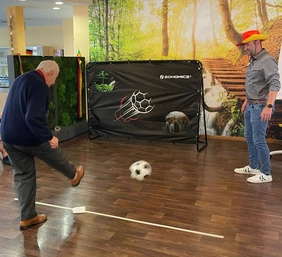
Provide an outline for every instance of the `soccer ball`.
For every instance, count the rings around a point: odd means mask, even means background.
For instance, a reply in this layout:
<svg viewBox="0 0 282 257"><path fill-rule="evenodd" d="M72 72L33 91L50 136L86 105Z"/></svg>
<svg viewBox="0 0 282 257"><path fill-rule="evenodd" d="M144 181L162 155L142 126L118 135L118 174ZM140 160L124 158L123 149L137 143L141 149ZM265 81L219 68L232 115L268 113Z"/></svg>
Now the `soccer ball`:
<svg viewBox="0 0 282 257"><path fill-rule="evenodd" d="M129 167L129 169L131 174L131 178L135 179L139 181L140 181L144 180L147 176L151 175L152 171L151 165L146 161L142 160L139 161L135 162Z"/></svg>

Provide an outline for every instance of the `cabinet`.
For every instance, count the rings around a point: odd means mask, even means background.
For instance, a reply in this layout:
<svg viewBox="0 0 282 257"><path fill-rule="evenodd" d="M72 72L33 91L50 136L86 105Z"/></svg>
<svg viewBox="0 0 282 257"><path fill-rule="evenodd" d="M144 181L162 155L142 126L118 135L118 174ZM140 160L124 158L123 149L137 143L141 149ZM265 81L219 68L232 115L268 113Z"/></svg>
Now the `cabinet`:
<svg viewBox="0 0 282 257"><path fill-rule="evenodd" d="M9 48L4 47L0 47L0 88L5 88L9 87L8 75L8 71L7 56L9 53Z"/></svg>
<svg viewBox="0 0 282 257"><path fill-rule="evenodd" d="M32 55L35 56L53 56L53 49L50 48L52 47L44 46L26 46L27 51L28 50L32 50Z"/></svg>
<svg viewBox="0 0 282 257"><path fill-rule="evenodd" d="M7 57L10 53L8 47L0 47L0 89L6 88L7 90L9 87L8 62ZM32 55L35 56L53 56L53 49L52 47L44 46L26 46L27 51L28 50L32 50ZM14 69L11 67L13 69L9 69L10 71Z"/></svg>

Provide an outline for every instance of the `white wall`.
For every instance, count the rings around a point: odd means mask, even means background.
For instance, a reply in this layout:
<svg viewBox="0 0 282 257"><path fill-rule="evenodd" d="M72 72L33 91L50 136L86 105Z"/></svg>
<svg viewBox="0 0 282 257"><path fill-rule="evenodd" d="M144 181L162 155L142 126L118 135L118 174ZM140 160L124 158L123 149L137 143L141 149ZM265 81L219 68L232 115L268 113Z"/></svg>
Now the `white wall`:
<svg viewBox="0 0 282 257"><path fill-rule="evenodd" d="M53 55L53 49L64 49L66 46L66 56L75 56L77 52L77 48L81 50L83 55L84 56L88 57L89 53L89 39L88 30L83 31L83 35L81 29L77 29L81 27L82 21L86 22L88 25L88 7L81 7L77 9L78 18L77 18L75 23L76 33L78 33L77 39L79 38L81 41L77 44L74 50L73 43L74 37L73 20L66 20L64 25L56 26L42 26L26 27L25 36L26 42L26 46L45 46L49 47L49 55ZM0 28L0 47L9 47L9 41L8 28ZM2 110L6 100L8 92L0 92L0 111ZM82 25L85 27L85 24Z"/></svg>
<svg viewBox="0 0 282 257"><path fill-rule="evenodd" d="M37 27L28 27L27 26L25 35L26 39L26 45L29 46L50 46L49 55L53 55L53 49L62 49L64 48L63 35L63 27L61 26L39 26ZM0 47L9 47L8 36L8 29L6 28L0 28ZM5 104L8 92L2 90L0 93L0 113L3 109L4 105Z"/></svg>
<svg viewBox="0 0 282 257"><path fill-rule="evenodd" d="M8 93L6 92L1 92L0 90L0 112L2 112L5 104Z"/></svg>
<svg viewBox="0 0 282 257"><path fill-rule="evenodd" d="M63 36L63 26L37 26L35 27L26 27L26 31L25 35L26 39L26 45L29 46L49 46L56 49L63 49L64 47ZM0 46L3 47L8 47L9 45L8 36L8 32L7 28L0 28Z"/></svg>
<svg viewBox="0 0 282 257"><path fill-rule="evenodd" d="M88 63L89 59L89 30L88 25L89 27L88 14L88 6L77 6L73 8L73 28L74 42L74 46L73 48L75 52L75 54L80 50L83 57L85 57L85 62ZM80 29L83 28L85 29Z"/></svg>
<svg viewBox="0 0 282 257"><path fill-rule="evenodd" d="M6 28L0 28L0 47L7 47L9 46L8 35L8 29Z"/></svg>
<svg viewBox="0 0 282 257"><path fill-rule="evenodd" d="M73 19L64 19L63 22L63 37L64 45L63 50L64 48L64 55L67 56L73 56L77 54L75 52L74 54L73 44L74 40L73 27Z"/></svg>
<svg viewBox="0 0 282 257"><path fill-rule="evenodd" d="M27 27L26 30L26 45L31 46L47 46L52 47L56 49L63 49L64 45L63 38L63 27L61 26L41 26L39 27Z"/></svg>

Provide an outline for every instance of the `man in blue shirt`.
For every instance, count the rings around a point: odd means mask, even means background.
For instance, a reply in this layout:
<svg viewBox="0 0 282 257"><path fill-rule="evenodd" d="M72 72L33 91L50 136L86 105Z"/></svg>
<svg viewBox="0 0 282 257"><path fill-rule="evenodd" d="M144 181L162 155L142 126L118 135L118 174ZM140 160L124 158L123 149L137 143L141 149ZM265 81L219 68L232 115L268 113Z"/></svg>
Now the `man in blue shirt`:
<svg viewBox="0 0 282 257"><path fill-rule="evenodd" d="M49 102L49 87L54 84L59 72L59 68L56 62L51 60L40 62L36 70L30 71L23 74L16 78L9 92L2 115L1 132L4 147L8 153L13 169L14 180L17 192L20 209L20 229L24 230L33 225L42 223L47 220L47 216L43 214L38 215L35 209L36 187L36 170L34 157L39 158L50 166L61 172L70 179L72 186L77 186L84 175L84 170L82 166L75 167L67 158L58 147L58 138L53 135L47 125L46 117L48 112Z"/></svg>
<svg viewBox="0 0 282 257"><path fill-rule="evenodd" d="M265 139L268 122L271 118L274 111L274 105L277 94L281 87L279 78L278 66L276 61L262 46L261 40L262 41L268 38L267 36L262 34L257 30L250 30L242 34L242 42L236 45L239 46L243 46L249 57L249 63L246 70L246 83L245 81L246 98L240 110L244 113L244 135L248 146L249 158L249 165L242 168L238 168L234 169L234 172L240 174L251 174L255 176L247 178L248 183L262 183L271 182L272 180L270 157L269 149Z"/></svg>

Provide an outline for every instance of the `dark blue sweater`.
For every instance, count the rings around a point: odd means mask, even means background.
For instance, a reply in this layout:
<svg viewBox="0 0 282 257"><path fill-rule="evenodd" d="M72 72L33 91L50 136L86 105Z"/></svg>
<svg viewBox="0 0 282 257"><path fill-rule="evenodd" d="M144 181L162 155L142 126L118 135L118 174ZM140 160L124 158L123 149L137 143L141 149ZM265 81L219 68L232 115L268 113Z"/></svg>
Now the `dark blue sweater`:
<svg viewBox="0 0 282 257"><path fill-rule="evenodd" d="M17 77L9 91L8 95L2 115L1 126L1 131L2 141L6 143L11 144L30 147L31 146L36 146L52 139L53 135L47 125L46 117L48 112L49 104L49 88L41 74L34 70L25 73L18 77Z"/></svg>

